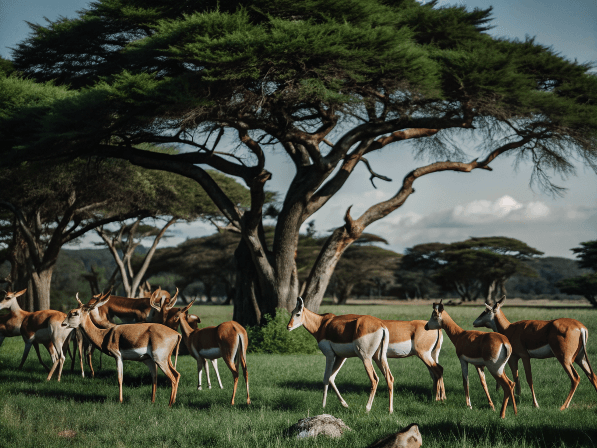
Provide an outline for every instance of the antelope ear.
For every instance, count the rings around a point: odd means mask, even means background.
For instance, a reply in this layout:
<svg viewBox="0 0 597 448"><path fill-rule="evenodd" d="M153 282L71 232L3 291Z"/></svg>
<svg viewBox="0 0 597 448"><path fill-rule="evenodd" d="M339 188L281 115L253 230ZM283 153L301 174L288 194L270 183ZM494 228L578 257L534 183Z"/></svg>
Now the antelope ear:
<svg viewBox="0 0 597 448"><path fill-rule="evenodd" d="M158 287L158 290L155 291L151 294L150 299L150 306L158 311L161 311L161 300L159 304L158 303L158 297L161 291Z"/></svg>
<svg viewBox="0 0 597 448"><path fill-rule="evenodd" d="M496 302L495 307L496 310L500 308L504 303L506 299L506 295L504 295L500 300Z"/></svg>
<svg viewBox="0 0 597 448"><path fill-rule="evenodd" d="M174 318L175 321L178 321L181 317L187 313L187 312L194 303L196 299L193 299L193 301L181 310L177 312ZM200 319L198 317L198 319L200 323Z"/></svg>
<svg viewBox="0 0 597 448"><path fill-rule="evenodd" d="M186 307L181 310L182 313L186 313L189 310L196 300L197 299L193 299L193 301L186 306Z"/></svg>
<svg viewBox="0 0 597 448"><path fill-rule="evenodd" d="M297 301L296 308L297 308L299 312L303 310L304 307L304 303L303 299L299 296L298 298L297 296Z"/></svg>
<svg viewBox="0 0 597 448"><path fill-rule="evenodd" d="M111 296L108 292L97 300L92 306L93 309L100 307L106 304L109 300Z"/></svg>
<svg viewBox="0 0 597 448"><path fill-rule="evenodd" d="M485 301L485 306L487 310L491 310L494 308L486 302Z"/></svg>
<svg viewBox="0 0 597 448"><path fill-rule="evenodd" d="M165 311L167 311L173 308L177 301L177 297L179 292L178 288L176 288L176 292L174 296L170 298L169 302L165 303L164 307Z"/></svg>
<svg viewBox="0 0 597 448"><path fill-rule="evenodd" d="M19 297L24 294L27 290L27 288L24 289L18 292L14 293L13 292L13 297Z"/></svg>
<svg viewBox="0 0 597 448"><path fill-rule="evenodd" d="M440 301L440 302L437 307L438 312L440 312L440 313L444 311L443 301L443 297Z"/></svg>
<svg viewBox="0 0 597 448"><path fill-rule="evenodd" d="M78 294L78 291L76 294L76 299L80 306L81 306L85 305L80 301Z"/></svg>

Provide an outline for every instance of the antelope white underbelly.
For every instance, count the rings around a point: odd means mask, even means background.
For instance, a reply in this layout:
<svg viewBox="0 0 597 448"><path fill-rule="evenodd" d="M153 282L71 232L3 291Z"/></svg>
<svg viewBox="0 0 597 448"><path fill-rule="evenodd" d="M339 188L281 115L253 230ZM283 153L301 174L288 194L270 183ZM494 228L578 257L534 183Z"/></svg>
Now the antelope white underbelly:
<svg viewBox="0 0 597 448"><path fill-rule="evenodd" d="M222 357L222 355L221 351L219 347L213 347L215 348L203 349L199 350L199 354L202 358L209 359L216 359Z"/></svg>
<svg viewBox="0 0 597 448"><path fill-rule="evenodd" d="M412 353L413 345L411 339L408 340L389 344L387 352L387 358L397 358L410 356Z"/></svg>
<svg viewBox="0 0 597 448"><path fill-rule="evenodd" d="M554 355L552 350L548 343L547 345L540 347L536 349L528 349L527 351L531 358L540 358L538 359L553 357Z"/></svg>
<svg viewBox="0 0 597 448"><path fill-rule="evenodd" d="M142 360L147 358L151 356L151 351L149 347L143 347L141 348L125 349L121 349L120 352L122 358L128 360Z"/></svg>

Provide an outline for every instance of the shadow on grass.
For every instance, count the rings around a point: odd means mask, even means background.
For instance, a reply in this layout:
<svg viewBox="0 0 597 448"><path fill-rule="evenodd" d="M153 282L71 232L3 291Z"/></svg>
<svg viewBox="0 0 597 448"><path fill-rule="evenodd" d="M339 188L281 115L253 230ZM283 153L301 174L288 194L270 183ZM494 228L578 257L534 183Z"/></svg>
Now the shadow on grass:
<svg viewBox="0 0 597 448"><path fill-rule="evenodd" d="M28 396L45 397L57 400L73 400L78 403L85 403L89 402L102 403L106 401L107 399L106 395L101 395L93 393L86 393L72 392L67 390L58 392L52 390L44 391L27 389L25 388L15 388L11 390L17 394L22 394Z"/></svg>
<svg viewBox="0 0 597 448"><path fill-rule="evenodd" d="M431 384L429 387L397 385L395 381L394 386L394 394L408 394L412 395L418 400L426 401L430 399L432 392ZM280 387L291 388L296 390L323 391L323 381L288 381L279 383ZM368 394L370 390L370 384L341 381L336 381L336 385L341 393L360 393L365 392ZM387 391L387 383L381 378L376 392L383 390Z"/></svg>
<svg viewBox="0 0 597 448"><path fill-rule="evenodd" d="M487 444L490 440L497 444L500 442L505 445L553 447L552 446L580 447L595 446L597 442L597 427L587 427L578 429L568 428L558 428L551 424L542 424L531 426L505 429L500 420L498 422L490 422L485 425L463 425L456 422L446 422L431 424L426 424L420 428L423 435L424 440L440 439L446 441L451 440L461 440L465 437L468 444L473 446ZM517 417L506 415L508 419Z"/></svg>

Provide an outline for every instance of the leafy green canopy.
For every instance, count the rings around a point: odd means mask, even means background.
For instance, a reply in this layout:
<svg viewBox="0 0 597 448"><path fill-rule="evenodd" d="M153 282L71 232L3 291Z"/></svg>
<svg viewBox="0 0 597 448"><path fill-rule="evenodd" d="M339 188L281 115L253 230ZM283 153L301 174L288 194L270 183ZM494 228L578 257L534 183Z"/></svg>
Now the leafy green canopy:
<svg viewBox="0 0 597 448"><path fill-rule="evenodd" d="M46 26L32 25L32 35L14 50L15 68L40 81L50 80L76 88L85 87L76 94L45 84L55 102L46 109L20 107L18 112L3 117L2 136L9 148L31 149L29 156L60 153L89 152L100 142L125 145L191 136L221 126L239 126L239 115L246 127L270 134L274 141L292 141L294 128L316 130L338 120L350 124L363 109L374 111L375 121L408 120L423 117L435 118L429 127L464 127L469 120L488 136L508 136L505 141L523 140L517 157L535 162L535 180L550 187L547 171L558 170L565 174L574 171L570 157L577 154L596 169L597 77L588 73L590 66L568 61L531 39L523 42L494 39L483 33L489 26L491 9L468 11L462 7L437 8L435 1L423 5L413 0L389 2L373 0L291 2L260 0L218 3L209 1L181 2L122 0L95 1L75 19L63 18ZM458 148L447 149L444 138L429 139L427 145L445 155L464 156Z"/></svg>

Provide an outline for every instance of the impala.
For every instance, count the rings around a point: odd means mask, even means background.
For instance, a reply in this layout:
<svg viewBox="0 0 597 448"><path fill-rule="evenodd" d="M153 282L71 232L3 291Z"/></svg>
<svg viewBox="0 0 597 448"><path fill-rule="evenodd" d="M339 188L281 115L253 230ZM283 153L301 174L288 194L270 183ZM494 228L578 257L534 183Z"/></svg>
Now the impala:
<svg viewBox="0 0 597 448"><path fill-rule="evenodd" d="M539 407L534 391L531 368L531 358L544 359L554 357L560 362L571 381L571 389L560 410L564 410L568 407L580 381L580 377L573 365L575 361L585 373L597 391L597 378L589 362L586 348L588 337L588 330L582 323L574 319L562 318L549 321L539 320L526 320L513 323L509 322L501 309L507 297L503 296L493 307L485 303L486 309L472 324L476 327L485 326L507 337L512 345L513 353L508 362L510 366L516 386L516 393L520 394L521 388L518 370L518 360L522 359L527 381L531 390L534 407Z"/></svg>
<svg viewBox="0 0 597 448"><path fill-rule="evenodd" d="M69 342L71 330L62 328L61 323L65 316L62 312L54 310L46 310L31 312L22 310L18 303L17 298L26 292L26 289L16 293L8 293L5 298L0 304L0 309L10 309L12 317L6 321L6 328L13 334L17 328L25 343L25 347L19 368L22 368L32 346L34 346L39 360L48 372L47 380L50 380L58 366L58 373L57 380L60 381L65 357L63 353L63 346ZM38 345L41 343L46 346L51 356L53 363L51 368L47 367L41 358Z"/></svg>
<svg viewBox="0 0 597 448"><path fill-rule="evenodd" d="M476 367L482 385L492 410L496 410L489 393L485 379L484 368L486 367L502 388L504 392L503 403L499 417L504 418L509 398L511 397L515 415L517 411L514 395L514 383L508 379L505 373L505 366L512 353L512 346L506 337L498 333L490 333L478 331L465 331L455 323L445 310L441 300L440 303L434 303L431 317L425 326L426 330L444 329L446 333L456 348L456 353L460 361L461 365L466 402L467 406L472 409L469 393L468 368L469 362Z"/></svg>
<svg viewBox="0 0 597 448"><path fill-rule="evenodd" d="M111 295L109 303L98 309L94 309L90 314L92 320L95 325L102 329L109 329L116 325L115 321L115 317L126 323L137 323L141 322L156 323L162 323L177 331L178 323L174 324L172 320L178 308L171 309L165 320L161 317L156 316L154 306L158 302L164 303L169 301L174 305L178 292L172 299L168 292L159 288L152 293L146 290L144 298L128 298ZM84 337L77 333L79 351L84 352L90 367L92 377L94 377L94 371L91 361L94 348L92 344L84 340ZM199 318L192 314L188 322L196 329ZM90 303L97 300L103 294L97 294L91 299ZM102 366L102 355L100 351L100 370ZM71 367L72 371L74 367L74 361ZM110 303L114 300L114 304ZM181 355L186 353L182 352Z"/></svg>
<svg viewBox="0 0 597 448"><path fill-rule="evenodd" d="M18 292L8 292L5 297L0 303L0 309L9 309L10 313L0 317L0 347L6 337L12 337L21 336L20 328L23 320L29 313L28 311L22 310L15 299L26 293L26 289ZM41 357L39 349L39 343L36 341L33 342L39 361L48 373L51 369L45 364ZM45 344L46 348L52 358L54 351L53 344L50 342ZM21 362L21 368L27 356L24 356Z"/></svg>
<svg viewBox="0 0 597 448"><path fill-rule="evenodd" d="M330 313L321 315L306 309L302 298L298 297L296 306L292 313L287 329L291 331L303 325L316 339L320 349L326 357L326 366L324 377L323 408L326 404L327 392L330 384L344 408L348 406L336 387L334 380L338 372L347 358L357 357L362 360L372 385L369 398L366 407L366 412L370 411L379 380L372 364L372 360L376 362L387 382L389 391L389 412L393 413L393 383L394 379L390 371L387 359L387 353L390 337L388 329L380 319L366 315L350 315L336 316Z"/></svg>
<svg viewBox="0 0 597 448"><path fill-rule="evenodd" d="M438 362L439 354L443 340L442 330L430 331L426 331L425 328L426 321L420 320L407 321L391 320L382 320L389 331L390 337L387 353L387 358L404 358L412 356L417 356L427 367L433 381L433 392L436 401L445 400L446 398L443 377L443 368Z"/></svg>
<svg viewBox="0 0 597 448"><path fill-rule="evenodd" d="M81 327L88 338L95 347L110 356L115 358L117 363L119 390L119 401L123 402L122 388L123 376L123 360L131 360L144 362L149 369L152 377L152 403L155 402L155 397L157 385L157 367L159 366L169 379L171 383L171 394L169 403L170 407L175 401L180 375L175 369L171 361L171 357L175 349L177 357L181 336L176 331L159 324L146 323L117 325L108 329L101 329L94 325L89 315L94 310L103 306L112 298L108 295L100 296L94 303L86 305L80 301L77 293L76 297L79 307L71 310L63 321L62 326L68 328L74 328Z"/></svg>
<svg viewBox="0 0 597 448"><path fill-rule="evenodd" d="M251 403L249 392L248 372L246 362L246 352L248 345L247 331L239 323L232 321L224 322L217 326L194 329L189 325L186 313L194 302L194 300L177 314L176 319L180 321L183 340L190 354L197 360L198 378L198 389L201 390L201 379L203 366L207 369L207 359L214 360L222 358L232 373L234 383L231 404L234 405L239 375L239 362L242 367L247 391L247 404ZM222 384L216 367L214 365L221 389Z"/></svg>

